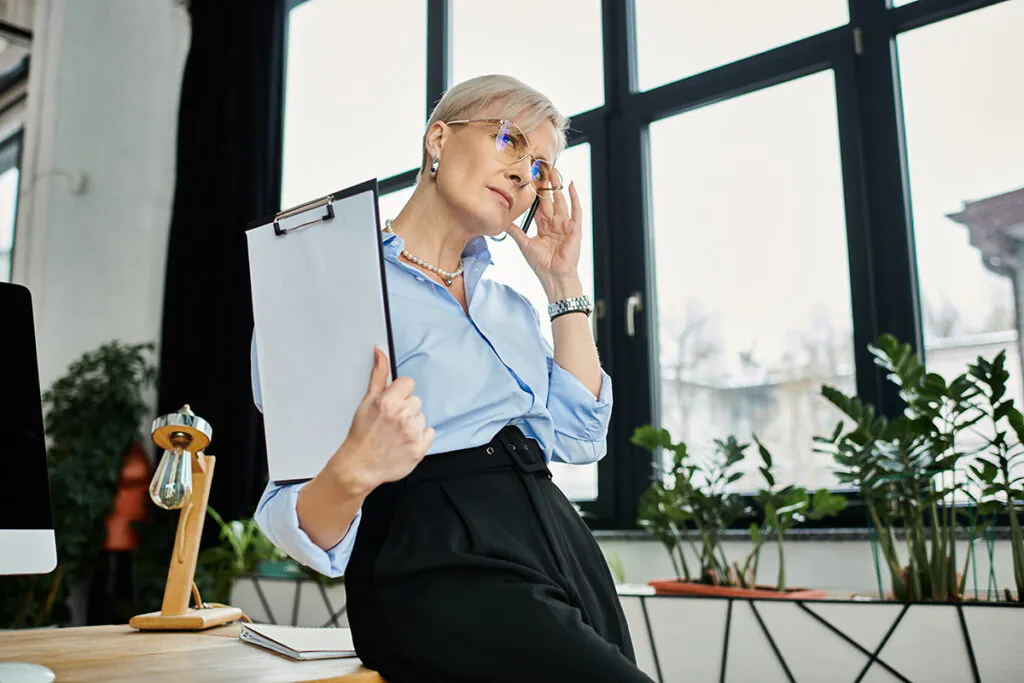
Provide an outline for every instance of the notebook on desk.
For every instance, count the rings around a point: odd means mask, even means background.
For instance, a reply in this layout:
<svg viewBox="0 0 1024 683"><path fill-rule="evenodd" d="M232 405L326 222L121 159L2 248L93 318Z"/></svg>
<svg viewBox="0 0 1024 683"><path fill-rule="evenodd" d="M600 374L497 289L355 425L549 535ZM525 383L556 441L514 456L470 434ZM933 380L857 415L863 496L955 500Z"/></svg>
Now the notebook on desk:
<svg viewBox="0 0 1024 683"><path fill-rule="evenodd" d="M243 623L239 637L244 642L262 647L297 660L306 660L351 657L356 656L350 629L346 628L307 628L276 625Z"/></svg>

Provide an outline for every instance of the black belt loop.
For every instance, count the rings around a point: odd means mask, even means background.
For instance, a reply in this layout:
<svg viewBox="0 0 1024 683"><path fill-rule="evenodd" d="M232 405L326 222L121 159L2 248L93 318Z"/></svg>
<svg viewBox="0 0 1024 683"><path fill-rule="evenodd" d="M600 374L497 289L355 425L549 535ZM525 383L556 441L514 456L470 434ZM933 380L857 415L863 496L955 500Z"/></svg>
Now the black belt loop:
<svg viewBox="0 0 1024 683"><path fill-rule="evenodd" d="M506 448L506 452L520 470L526 473L533 473L548 469L543 456L536 441L530 440L517 428L513 426L509 426L502 429L498 434L498 438Z"/></svg>

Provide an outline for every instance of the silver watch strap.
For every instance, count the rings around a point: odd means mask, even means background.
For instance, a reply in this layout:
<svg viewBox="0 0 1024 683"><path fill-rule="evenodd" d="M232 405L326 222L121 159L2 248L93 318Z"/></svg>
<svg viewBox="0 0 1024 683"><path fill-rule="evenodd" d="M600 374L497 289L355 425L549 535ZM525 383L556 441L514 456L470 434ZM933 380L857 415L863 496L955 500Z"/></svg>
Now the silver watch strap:
<svg viewBox="0 0 1024 683"><path fill-rule="evenodd" d="M552 319L571 312L582 312L589 316L593 309L590 299L585 295L577 297L571 297L550 303L548 307L548 315Z"/></svg>

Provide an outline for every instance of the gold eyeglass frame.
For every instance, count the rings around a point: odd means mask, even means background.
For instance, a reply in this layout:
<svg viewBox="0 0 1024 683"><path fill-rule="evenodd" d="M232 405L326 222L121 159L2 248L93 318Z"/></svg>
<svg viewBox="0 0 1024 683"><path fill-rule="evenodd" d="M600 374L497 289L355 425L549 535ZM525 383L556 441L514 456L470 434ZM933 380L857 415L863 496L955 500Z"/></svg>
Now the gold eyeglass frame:
<svg viewBox="0 0 1024 683"><path fill-rule="evenodd" d="M551 199L554 193L563 189L564 181L560 172L552 161L535 156L528 151L508 165L514 165L529 157L534 162L541 162L548 164L557 177L558 184L554 187L536 189L531 180L528 184L538 196L546 196L547 199ZM489 118L469 119L449 121L445 121L445 125L453 125L477 123L492 123L500 126L507 125L518 130L529 147L530 143L528 137L519 125L509 119Z"/></svg>

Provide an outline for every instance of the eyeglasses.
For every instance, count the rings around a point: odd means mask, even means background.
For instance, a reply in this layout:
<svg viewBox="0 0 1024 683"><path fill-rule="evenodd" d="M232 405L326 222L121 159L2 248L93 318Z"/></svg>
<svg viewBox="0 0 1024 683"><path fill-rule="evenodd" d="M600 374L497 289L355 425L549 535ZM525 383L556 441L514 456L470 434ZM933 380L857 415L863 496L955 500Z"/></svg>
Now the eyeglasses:
<svg viewBox="0 0 1024 683"><path fill-rule="evenodd" d="M503 119L489 118L451 121L445 122L449 125L480 123L492 124L496 127L491 134L494 138L495 148L509 165L518 163L527 157L531 158L530 177L530 184L538 196L549 198L563 187L561 175L551 162L537 157L529 152L529 143L525 134L518 125L511 121Z"/></svg>

